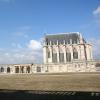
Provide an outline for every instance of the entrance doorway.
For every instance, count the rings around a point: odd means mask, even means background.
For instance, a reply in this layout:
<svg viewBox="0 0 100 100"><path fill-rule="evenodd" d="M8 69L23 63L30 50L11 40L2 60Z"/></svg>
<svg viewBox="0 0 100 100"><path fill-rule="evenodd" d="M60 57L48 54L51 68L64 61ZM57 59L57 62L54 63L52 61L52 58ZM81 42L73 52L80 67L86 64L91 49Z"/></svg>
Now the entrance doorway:
<svg viewBox="0 0 100 100"><path fill-rule="evenodd" d="M10 67L7 67L7 73L10 73Z"/></svg>

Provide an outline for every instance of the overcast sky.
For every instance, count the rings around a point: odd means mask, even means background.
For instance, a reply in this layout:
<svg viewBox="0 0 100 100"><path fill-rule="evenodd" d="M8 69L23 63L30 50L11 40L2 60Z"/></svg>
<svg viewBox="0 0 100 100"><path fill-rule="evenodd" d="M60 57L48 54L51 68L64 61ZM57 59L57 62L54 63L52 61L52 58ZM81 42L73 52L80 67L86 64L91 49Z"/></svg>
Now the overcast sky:
<svg viewBox="0 0 100 100"><path fill-rule="evenodd" d="M42 38L44 35L44 33L48 33L50 34L55 33L55 34L59 33L72 32L80 32L89 43L90 41L93 45L93 54L95 59L100 59L100 0L0 0L0 64L11 63L42 63L43 58L42 57L42 49L41 42Z"/></svg>

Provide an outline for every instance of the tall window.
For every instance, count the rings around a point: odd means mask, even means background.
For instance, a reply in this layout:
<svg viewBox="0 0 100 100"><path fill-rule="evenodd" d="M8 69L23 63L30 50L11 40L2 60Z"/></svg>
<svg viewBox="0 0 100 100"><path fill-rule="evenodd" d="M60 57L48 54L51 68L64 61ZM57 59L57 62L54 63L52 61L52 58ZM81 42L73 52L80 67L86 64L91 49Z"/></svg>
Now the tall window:
<svg viewBox="0 0 100 100"><path fill-rule="evenodd" d="M66 61L69 62L71 61L71 54L69 50L70 49L67 49L66 54Z"/></svg>
<svg viewBox="0 0 100 100"><path fill-rule="evenodd" d="M53 53L52 59L53 61L53 63L57 63L57 53Z"/></svg>
<svg viewBox="0 0 100 100"><path fill-rule="evenodd" d="M57 63L57 53L55 49L53 49L52 60L53 63Z"/></svg>
<svg viewBox="0 0 100 100"><path fill-rule="evenodd" d="M78 59L78 53L76 49L74 47L73 52L73 59Z"/></svg>
<svg viewBox="0 0 100 100"><path fill-rule="evenodd" d="M62 49L60 48L59 56L59 60L62 64L64 61L64 54Z"/></svg>
<svg viewBox="0 0 100 100"><path fill-rule="evenodd" d="M48 48L48 58L50 58L50 50Z"/></svg>

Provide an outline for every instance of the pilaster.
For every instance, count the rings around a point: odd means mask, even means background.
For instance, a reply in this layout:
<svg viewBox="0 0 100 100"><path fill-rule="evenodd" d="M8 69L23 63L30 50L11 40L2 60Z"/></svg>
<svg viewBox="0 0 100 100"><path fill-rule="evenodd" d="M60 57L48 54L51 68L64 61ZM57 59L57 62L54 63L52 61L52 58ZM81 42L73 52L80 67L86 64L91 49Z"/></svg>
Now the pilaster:
<svg viewBox="0 0 100 100"><path fill-rule="evenodd" d="M57 46L57 61L59 64L59 46Z"/></svg>
<svg viewBox="0 0 100 100"><path fill-rule="evenodd" d="M71 45L70 48L71 57L71 61L73 61L73 45Z"/></svg>
<svg viewBox="0 0 100 100"><path fill-rule="evenodd" d="M44 64L48 63L47 62L47 46L44 46L43 49L43 56Z"/></svg>
<svg viewBox="0 0 100 100"><path fill-rule="evenodd" d="M64 44L64 63L66 63L66 46Z"/></svg>

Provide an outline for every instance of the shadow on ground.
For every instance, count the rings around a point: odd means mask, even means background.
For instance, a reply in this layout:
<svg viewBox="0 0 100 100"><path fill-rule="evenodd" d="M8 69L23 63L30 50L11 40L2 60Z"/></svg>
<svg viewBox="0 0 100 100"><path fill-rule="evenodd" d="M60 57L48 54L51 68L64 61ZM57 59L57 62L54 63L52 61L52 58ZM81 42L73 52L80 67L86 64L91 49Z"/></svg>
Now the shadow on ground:
<svg viewBox="0 0 100 100"><path fill-rule="evenodd" d="M57 91L52 91L54 92L50 91L34 91L20 90L0 90L0 100L86 100L84 99L91 100L100 100L100 92L83 92L69 91L63 91L65 92Z"/></svg>

